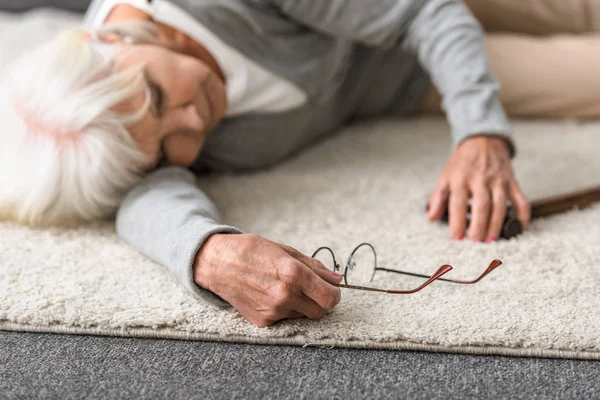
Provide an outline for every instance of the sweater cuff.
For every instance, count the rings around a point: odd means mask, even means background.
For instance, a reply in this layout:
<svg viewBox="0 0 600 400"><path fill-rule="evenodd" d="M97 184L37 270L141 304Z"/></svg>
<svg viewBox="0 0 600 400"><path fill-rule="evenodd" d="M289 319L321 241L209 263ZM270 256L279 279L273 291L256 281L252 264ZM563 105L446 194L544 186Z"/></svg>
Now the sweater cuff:
<svg viewBox="0 0 600 400"><path fill-rule="evenodd" d="M193 269L197 253L210 235L217 233L242 234L241 230L231 226L215 224L207 228L205 221L200 228L195 224L187 224L179 231L177 240L173 242L171 249L171 261L174 268L173 272L179 282L191 293L198 299L208 303L218 308L223 308L232 307L229 303L214 293L202 287L195 283L193 275Z"/></svg>
<svg viewBox="0 0 600 400"><path fill-rule="evenodd" d="M507 144L509 149L510 157L513 158L516 153L516 148L512 136L512 130L509 122L502 105L495 95L480 93L473 93L469 96L463 95L446 104L447 118L452 128L453 144L454 149L466 139L473 136L490 136L502 138Z"/></svg>

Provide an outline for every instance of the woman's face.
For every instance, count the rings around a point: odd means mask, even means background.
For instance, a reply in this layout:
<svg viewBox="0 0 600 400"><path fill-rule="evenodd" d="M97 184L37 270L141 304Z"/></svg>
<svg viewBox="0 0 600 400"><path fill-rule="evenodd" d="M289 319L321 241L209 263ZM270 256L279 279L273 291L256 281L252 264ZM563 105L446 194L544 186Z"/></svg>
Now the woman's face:
<svg viewBox="0 0 600 400"><path fill-rule="evenodd" d="M120 46L116 60L120 71L136 64L144 63L145 83L151 92L151 107L141 120L128 128L142 151L152 157L154 163L146 169L153 169L158 162L163 150L170 165L191 166L204 144L206 136L209 132L224 116L227 106L227 99L224 83L219 75L198 58L180 53L158 45L116 43ZM143 107L146 93L142 91L131 99L115 108L115 111L132 113Z"/></svg>

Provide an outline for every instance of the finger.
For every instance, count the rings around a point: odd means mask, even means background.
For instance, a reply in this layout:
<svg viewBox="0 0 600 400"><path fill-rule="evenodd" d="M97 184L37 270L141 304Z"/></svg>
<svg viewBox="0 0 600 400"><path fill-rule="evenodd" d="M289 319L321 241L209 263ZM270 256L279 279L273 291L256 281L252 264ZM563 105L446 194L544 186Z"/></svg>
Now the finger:
<svg viewBox="0 0 600 400"><path fill-rule="evenodd" d="M449 221L452 239L463 240L466 227L466 219L469 194L465 185L457 185L452 187L449 196Z"/></svg>
<svg viewBox="0 0 600 400"><path fill-rule="evenodd" d="M443 217L447 209L448 204L447 204L449 192L449 184L445 181L437 185L438 186L430 196L429 201L429 205L428 209L427 218L431 221L437 220Z"/></svg>
<svg viewBox="0 0 600 400"><path fill-rule="evenodd" d="M313 319L318 319L322 318L326 315L327 309L325 309L313 300L305 295L301 295L303 296L298 297L295 303L291 307L292 310L308 318Z"/></svg>
<svg viewBox="0 0 600 400"><path fill-rule="evenodd" d="M303 274L302 279L302 291L306 296L319 305L323 309L328 310L334 308L339 302L341 298L341 292L339 287L334 286L323 279L313 271L307 268Z"/></svg>
<svg viewBox="0 0 600 400"><path fill-rule="evenodd" d="M340 274L334 274L335 272L323 265L320 261L316 259L303 254L294 248L283 244L279 244L288 254L304 264L308 267L320 277L326 281L332 284L340 283L344 276Z"/></svg>
<svg viewBox="0 0 600 400"><path fill-rule="evenodd" d="M486 242L491 242L496 241L500 236L505 217L506 215L507 199L506 187L499 185L493 188L492 193L492 209Z"/></svg>
<svg viewBox="0 0 600 400"><path fill-rule="evenodd" d="M517 216L523 227L523 231L527 229L531 218L531 204L521 190L516 180L512 180L509 186L509 195L512 203L515 208Z"/></svg>
<svg viewBox="0 0 600 400"><path fill-rule="evenodd" d="M291 256L302 262L313 269L318 269L325 270L331 272L331 270L323 265L320 261L314 258L308 256L302 253L296 249L290 246L283 244L279 244L283 249L285 251Z"/></svg>
<svg viewBox="0 0 600 400"><path fill-rule="evenodd" d="M491 204L489 188L480 183L472 189L473 197L471 207L471 220L469 228L469 238L473 241L479 242L483 241L487 233L490 216Z"/></svg>

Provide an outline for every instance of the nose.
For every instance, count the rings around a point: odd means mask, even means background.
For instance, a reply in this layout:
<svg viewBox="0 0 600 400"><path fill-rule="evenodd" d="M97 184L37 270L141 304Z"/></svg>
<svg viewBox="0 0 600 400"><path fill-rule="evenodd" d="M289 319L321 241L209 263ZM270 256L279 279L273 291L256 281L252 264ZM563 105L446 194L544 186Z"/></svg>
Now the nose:
<svg viewBox="0 0 600 400"><path fill-rule="evenodd" d="M192 101L183 107L182 121L186 129L197 131L204 131L206 124L200 116L198 112L198 109L194 101Z"/></svg>

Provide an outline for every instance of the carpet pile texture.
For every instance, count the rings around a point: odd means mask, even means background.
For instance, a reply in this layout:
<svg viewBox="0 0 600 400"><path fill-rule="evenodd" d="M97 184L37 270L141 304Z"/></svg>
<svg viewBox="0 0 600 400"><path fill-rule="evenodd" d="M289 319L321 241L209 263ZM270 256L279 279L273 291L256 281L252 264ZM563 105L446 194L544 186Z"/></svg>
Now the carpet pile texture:
<svg viewBox="0 0 600 400"><path fill-rule="evenodd" d="M424 205L449 154L449 129L442 118L367 121L348 127L334 137L308 149L273 169L238 175L212 175L200 178L199 184L218 206L226 223L295 247L308 255L321 246L331 246L341 262L358 243L371 242L377 250L380 266L431 274L444 263L456 268L448 274L458 279L476 276L496 257L505 264L476 286L462 286L438 282L415 295L392 295L342 289L342 302L323 320L287 320L265 330L252 325L234 310L218 310L198 302L178 285L163 266L150 262L116 237L112 223L99 223L72 229L35 230L10 223L0 223L0 330L76 333L274 344L317 345L341 347L423 350L483 354L600 359L600 251L600 205L538 221L520 238L489 244L450 241L446 225L425 222ZM522 188L532 199L598 184L600 124L569 121L514 121L518 154L514 164ZM39 11L18 17L0 14L0 62L17 50L12 40L21 40L21 50L60 28L78 24L80 15L53 11ZM407 288L420 284L420 279L379 272L372 285L389 288ZM359 281L370 274L368 253L358 257L354 276Z"/></svg>

